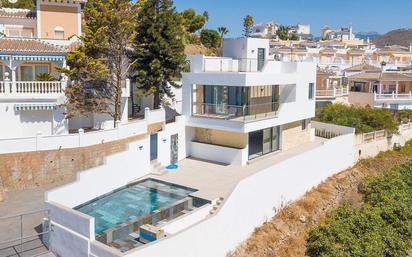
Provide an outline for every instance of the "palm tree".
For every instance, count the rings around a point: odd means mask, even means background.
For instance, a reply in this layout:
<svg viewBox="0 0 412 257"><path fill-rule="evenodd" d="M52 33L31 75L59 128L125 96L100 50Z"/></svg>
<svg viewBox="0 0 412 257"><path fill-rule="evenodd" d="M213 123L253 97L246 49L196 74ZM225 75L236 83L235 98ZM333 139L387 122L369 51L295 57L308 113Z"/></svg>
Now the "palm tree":
<svg viewBox="0 0 412 257"><path fill-rule="evenodd" d="M220 47L221 54L223 54L223 44L224 36L230 31L225 27L218 27L217 30L219 32L221 39L220 38L221 42Z"/></svg>

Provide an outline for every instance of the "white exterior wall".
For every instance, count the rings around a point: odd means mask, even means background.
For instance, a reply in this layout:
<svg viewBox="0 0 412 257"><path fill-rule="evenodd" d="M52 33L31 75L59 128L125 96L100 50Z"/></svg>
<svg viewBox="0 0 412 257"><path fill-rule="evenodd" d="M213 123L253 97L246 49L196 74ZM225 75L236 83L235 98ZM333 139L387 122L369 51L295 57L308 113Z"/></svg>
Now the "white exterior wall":
<svg viewBox="0 0 412 257"><path fill-rule="evenodd" d="M348 134L329 140L319 147L286 160L251 176L241 181L216 215L196 225L168 238L128 252L125 256L132 257L155 257L160 256L181 257L218 257L225 256L227 252L233 249L250 235L255 228L274 215L283 204L297 199L314 186L318 185L321 181L334 174L353 165L353 134Z"/></svg>
<svg viewBox="0 0 412 257"><path fill-rule="evenodd" d="M269 56L269 39L249 38L238 38L234 39L225 39L223 47L223 57L230 57L236 59L258 59L258 53L257 49L262 48L266 49L265 54L265 59L267 60Z"/></svg>
<svg viewBox="0 0 412 257"><path fill-rule="evenodd" d="M19 138L37 136L35 135L39 132L44 135L60 135L68 133L68 122L64 116L64 109L60 108L56 108L56 110L32 111L16 111L15 106L16 102L4 102L0 102L0 120L4 121L0 129L0 138Z"/></svg>
<svg viewBox="0 0 412 257"><path fill-rule="evenodd" d="M202 143L196 142L190 142L190 150L191 148L190 156L204 160L207 160L225 164L228 164L242 166L246 165L248 160L248 147L242 149L238 149L209 144Z"/></svg>
<svg viewBox="0 0 412 257"><path fill-rule="evenodd" d="M186 149L186 145L185 138L186 140L185 117L183 116L176 117L176 121L177 122L166 124L163 131L158 132L158 160L162 165L166 166L171 164L171 135L178 134L178 161L185 159L187 156Z"/></svg>

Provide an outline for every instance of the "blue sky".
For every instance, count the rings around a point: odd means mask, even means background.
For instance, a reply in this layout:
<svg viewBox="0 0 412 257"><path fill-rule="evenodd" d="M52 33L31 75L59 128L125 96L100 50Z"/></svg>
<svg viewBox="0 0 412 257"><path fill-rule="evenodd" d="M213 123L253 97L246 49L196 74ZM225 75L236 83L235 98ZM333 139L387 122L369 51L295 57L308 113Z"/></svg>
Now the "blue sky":
<svg viewBox="0 0 412 257"><path fill-rule="evenodd" d="M249 14L253 16L256 23L274 20L282 24L286 24L309 23L313 34L318 36L321 27L326 24L332 27L346 26L352 24L355 32L376 31L380 33L384 33L390 30L398 28L412 28L412 0L406 0L323 0L236 0L174 0L174 3L179 11L188 8L192 8L199 12L208 11L210 16L209 22L205 26L214 29L220 26L226 26L230 31L228 36L233 37L242 35L242 23L243 17Z"/></svg>

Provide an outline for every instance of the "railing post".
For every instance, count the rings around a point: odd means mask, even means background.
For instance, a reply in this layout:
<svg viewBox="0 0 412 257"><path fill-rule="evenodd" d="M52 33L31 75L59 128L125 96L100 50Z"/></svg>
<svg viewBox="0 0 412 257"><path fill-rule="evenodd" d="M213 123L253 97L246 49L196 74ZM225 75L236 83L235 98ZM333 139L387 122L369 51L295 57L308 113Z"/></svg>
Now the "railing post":
<svg viewBox="0 0 412 257"><path fill-rule="evenodd" d="M120 138L120 131L121 121L117 120L116 123L117 137L119 140Z"/></svg>
<svg viewBox="0 0 412 257"><path fill-rule="evenodd" d="M5 72L4 86L4 90L6 94L10 94L12 93L11 82L10 84L9 73L7 72Z"/></svg>
<svg viewBox="0 0 412 257"><path fill-rule="evenodd" d="M82 143L84 134L84 129L80 128L78 131L78 146L81 147L83 142Z"/></svg>
<svg viewBox="0 0 412 257"><path fill-rule="evenodd" d="M23 252L23 215L20 215L20 232L21 236L20 241L20 254L24 253Z"/></svg>
<svg viewBox="0 0 412 257"><path fill-rule="evenodd" d="M147 122L148 121L150 113L150 108L146 107L145 110L144 114L144 118Z"/></svg>
<svg viewBox="0 0 412 257"><path fill-rule="evenodd" d="M392 99L395 99L395 94L392 90Z"/></svg>
<svg viewBox="0 0 412 257"><path fill-rule="evenodd" d="M40 142L42 135L42 131L41 133L40 131L36 133L36 151L39 151L40 149Z"/></svg>

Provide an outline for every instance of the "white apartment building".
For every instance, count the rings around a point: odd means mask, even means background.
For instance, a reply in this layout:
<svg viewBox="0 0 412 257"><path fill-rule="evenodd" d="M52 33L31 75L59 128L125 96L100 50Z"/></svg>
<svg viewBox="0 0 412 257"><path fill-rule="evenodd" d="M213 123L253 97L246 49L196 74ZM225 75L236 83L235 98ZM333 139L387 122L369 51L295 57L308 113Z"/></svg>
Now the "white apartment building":
<svg viewBox="0 0 412 257"><path fill-rule="evenodd" d="M190 146L188 150L189 154L195 157L226 163L236 163L243 166L250 160L269 153L291 148L311 139L310 119L315 116L315 96L316 64L308 62L279 62L269 57L269 40L252 38L226 39L224 45L224 57L190 56L191 71L183 74L183 113L187 118L187 139Z"/></svg>

